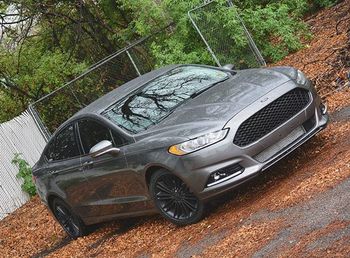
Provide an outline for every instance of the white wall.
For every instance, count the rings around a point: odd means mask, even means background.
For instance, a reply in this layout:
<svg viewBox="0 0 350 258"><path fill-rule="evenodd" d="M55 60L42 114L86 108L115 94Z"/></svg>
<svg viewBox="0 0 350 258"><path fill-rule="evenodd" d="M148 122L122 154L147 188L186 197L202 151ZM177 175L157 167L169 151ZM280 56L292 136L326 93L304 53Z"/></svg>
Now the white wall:
<svg viewBox="0 0 350 258"><path fill-rule="evenodd" d="M29 200L29 196L21 190L22 179L15 178L18 172L18 167L11 163L15 153L21 153L23 157L32 167L39 158L46 143L44 138L31 115L27 111L10 121L0 124L0 220L21 206L27 201Z"/></svg>

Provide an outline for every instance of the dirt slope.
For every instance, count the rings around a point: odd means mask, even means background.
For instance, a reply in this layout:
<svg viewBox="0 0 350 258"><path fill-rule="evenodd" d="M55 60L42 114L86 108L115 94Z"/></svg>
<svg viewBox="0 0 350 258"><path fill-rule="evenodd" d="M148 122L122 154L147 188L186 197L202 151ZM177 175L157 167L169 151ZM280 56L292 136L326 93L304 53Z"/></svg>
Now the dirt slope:
<svg viewBox="0 0 350 258"><path fill-rule="evenodd" d="M259 257L282 256L349 257L350 250L350 95L348 73L350 73L350 0L346 0L333 8L321 12L308 20L315 37L308 47L286 58L278 65L292 65L305 71L314 81L318 90L328 102L332 118L332 122L327 129L256 179L227 194L225 198L211 204L209 216L198 224L180 228L170 224L159 216L107 223L88 236L74 241L68 239L37 198L33 199L17 211L0 222L0 257L124 257L171 257L175 256L184 257L196 256L215 257L250 256ZM333 91L342 87L342 91Z"/></svg>

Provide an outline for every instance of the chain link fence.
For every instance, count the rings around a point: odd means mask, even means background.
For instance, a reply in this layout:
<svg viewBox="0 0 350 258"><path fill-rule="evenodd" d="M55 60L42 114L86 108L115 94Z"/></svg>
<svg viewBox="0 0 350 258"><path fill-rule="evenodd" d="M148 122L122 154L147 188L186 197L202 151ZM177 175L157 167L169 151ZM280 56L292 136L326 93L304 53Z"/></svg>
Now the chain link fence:
<svg viewBox="0 0 350 258"><path fill-rule="evenodd" d="M197 31L218 66L222 66L226 64L234 64L236 69L240 69L260 67L266 65L265 61L253 40L245 25L240 17L236 8L231 1L221 0L216 1L207 1L202 5L195 8L189 11L188 15L194 27Z"/></svg>

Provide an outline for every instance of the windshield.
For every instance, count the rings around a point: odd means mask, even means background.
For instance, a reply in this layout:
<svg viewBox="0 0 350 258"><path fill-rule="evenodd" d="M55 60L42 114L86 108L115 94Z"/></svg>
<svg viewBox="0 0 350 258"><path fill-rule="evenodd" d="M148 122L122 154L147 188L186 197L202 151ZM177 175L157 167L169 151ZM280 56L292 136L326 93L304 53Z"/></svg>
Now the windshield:
<svg viewBox="0 0 350 258"><path fill-rule="evenodd" d="M102 114L114 123L132 133L138 133L145 130L151 126L156 124L167 116L177 107L193 96L197 92L202 91L211 86L228 78L228 73L218 70L210 68L195 66L182 66L176 68L153 80L142 86L142 87L111 106L106 110Z"/></svg>

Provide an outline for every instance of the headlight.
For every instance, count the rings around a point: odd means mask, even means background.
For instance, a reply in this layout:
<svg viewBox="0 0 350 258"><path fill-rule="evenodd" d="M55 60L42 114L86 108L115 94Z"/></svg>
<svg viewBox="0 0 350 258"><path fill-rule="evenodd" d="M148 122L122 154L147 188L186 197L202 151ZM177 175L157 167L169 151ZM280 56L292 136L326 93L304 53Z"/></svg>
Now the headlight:
<svg viewBox="0 0 350 258"><path fill-rule="evenodd" d="M307 78L304 73L299 70L297 70L297 74L296 83L300 85L305 85L307 81Z"/></svg>
<svg viewBox="0 0 350 258"><path fill-rule="evenodd" d="M169 147L169 152L172 154L180 156L196 151L218 142L224 139L228 133L228 129L224 129L222 130L221 130L210 133L204 135L188 141L178 144Z"/></svg>

